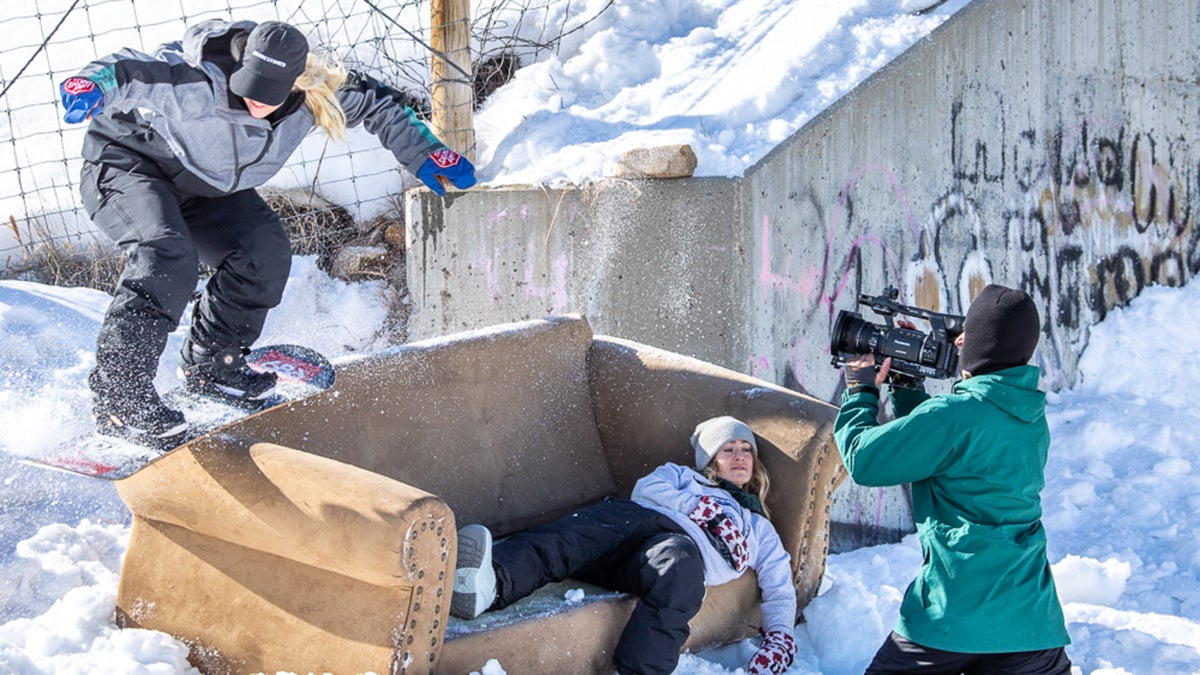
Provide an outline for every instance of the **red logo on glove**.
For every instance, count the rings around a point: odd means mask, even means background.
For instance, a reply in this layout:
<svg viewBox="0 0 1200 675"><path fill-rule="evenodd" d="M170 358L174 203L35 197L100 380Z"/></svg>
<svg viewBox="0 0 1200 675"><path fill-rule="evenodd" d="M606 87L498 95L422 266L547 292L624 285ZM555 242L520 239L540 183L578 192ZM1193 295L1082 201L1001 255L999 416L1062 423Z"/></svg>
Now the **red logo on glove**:
<svg viewBox="0 0 1200 675"><path fill-rule="evenodd" d="M432 153L430 157L439 168L444 169L457 165L461 157L460 154L447 148L443 148Z"/></svg>
<svg viewBox="0 0 1200 675"><path fill-rule="evenodd" d="M63 88L65 92L72 95L76 95L93 91L96 85L93 81L87 78L77 77L73 77L63 82Z"/></svg>

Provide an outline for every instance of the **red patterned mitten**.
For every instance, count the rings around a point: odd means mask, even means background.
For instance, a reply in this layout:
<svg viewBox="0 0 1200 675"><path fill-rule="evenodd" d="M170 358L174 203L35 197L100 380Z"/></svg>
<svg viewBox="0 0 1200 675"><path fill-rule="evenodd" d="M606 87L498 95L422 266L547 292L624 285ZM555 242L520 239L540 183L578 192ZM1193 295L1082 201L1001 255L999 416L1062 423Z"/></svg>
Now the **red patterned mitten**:
<svg viewBox="0 0 1200 675"><path fill-rule="evenodd" d="M767 633L763 639L759 649L747 664L747 675L763 675L784 673L792 663L797 647L792 635L782 630L774 630Z"/></svg>
<svg viewBox="0 0 1200 675"><path fill-rule="evenodd" d="M698 503L689 515L690 519L702 527L706 527L709 522L719 516L723 515L723 511L719 503L710 495L705 495L700 498Z"/></svg>
<svg viewBox="0 0 1200 675"><path fill-rule="evenodd" d="M729 554L726 558L737 572L745 571L749 561L749 552L743 535L731 519L723 514L711 522L711 532L724 544Z"/></svg>

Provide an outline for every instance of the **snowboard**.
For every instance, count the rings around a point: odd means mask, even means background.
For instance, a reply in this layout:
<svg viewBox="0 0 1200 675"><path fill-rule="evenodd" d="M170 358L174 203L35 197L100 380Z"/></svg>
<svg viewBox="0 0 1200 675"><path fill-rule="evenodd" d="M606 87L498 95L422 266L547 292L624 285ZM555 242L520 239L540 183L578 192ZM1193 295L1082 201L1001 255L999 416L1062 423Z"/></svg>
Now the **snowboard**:
<svg viewBox="0 0 1200 675"><path fill-rule="evenodd" d="M247 365L255 370L274 372L278 377L276 386L269 396L259 401L248 401L210 397L186 390L182 385L165 393L162 398L166 404L182 411L189 422L189 429L158 447L152 447L114 436L91 432L64 442L42 456L23 458L24 463L107 480L118 480L132 475L160 457L205 434L249 416L316 394L333 386L336 373L329 360L311 348L290 344L273 344L254 349L245 358Z"/></svg>

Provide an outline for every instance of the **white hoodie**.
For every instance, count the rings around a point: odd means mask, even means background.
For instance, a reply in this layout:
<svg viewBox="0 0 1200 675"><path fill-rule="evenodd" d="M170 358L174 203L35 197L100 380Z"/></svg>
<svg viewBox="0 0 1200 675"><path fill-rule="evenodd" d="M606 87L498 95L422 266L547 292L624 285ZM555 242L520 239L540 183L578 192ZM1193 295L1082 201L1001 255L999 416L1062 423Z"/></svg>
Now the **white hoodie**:
<svg viewBox="0 0 1200 675"><path fill-rule="evenodd" d="M723 584L741 576L714 547L702 529L688 517L703 495L709 495L718 502L725 513L744 536L749 556L749 568L755 569L762 598L763 630L784 630L791 636L795 624L797 600L793 583L790 556L783 547L775 529L768 519L741 506L728 491L714 485L702 475L690 468L667 462L638 481L633 490L632 499L640 505L664 514L680 525L698 545L705 563L705 583L708 587Z"/></svg>

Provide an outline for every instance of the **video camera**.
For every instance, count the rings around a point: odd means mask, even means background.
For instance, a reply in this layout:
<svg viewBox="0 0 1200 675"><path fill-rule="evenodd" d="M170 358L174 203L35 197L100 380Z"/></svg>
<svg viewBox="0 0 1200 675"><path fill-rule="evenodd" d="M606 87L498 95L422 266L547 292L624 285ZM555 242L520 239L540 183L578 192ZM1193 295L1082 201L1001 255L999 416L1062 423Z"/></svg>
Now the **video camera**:
<svg viewBox="0 0 1200 675"><path fill-rule="evenodd" d="M858 305L865 305L886 318L886 327L864 320L861 314L845 310L839 312L831 337L830 350L833 355L832 363L836 367L842 367L847 359L859 354L874 354L877 369L887 356L892 358L891 373L906 375L919 382L926 378L943 379L957 377L958 349L954 342L963 329L964 316L940 313L897 303L899 289L889 286L878 296L859 294ZM918 330L893 326L893 316L897 314L925 319L930 324L931 332L927 334Z"/></svg>

